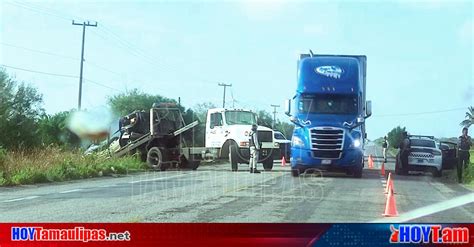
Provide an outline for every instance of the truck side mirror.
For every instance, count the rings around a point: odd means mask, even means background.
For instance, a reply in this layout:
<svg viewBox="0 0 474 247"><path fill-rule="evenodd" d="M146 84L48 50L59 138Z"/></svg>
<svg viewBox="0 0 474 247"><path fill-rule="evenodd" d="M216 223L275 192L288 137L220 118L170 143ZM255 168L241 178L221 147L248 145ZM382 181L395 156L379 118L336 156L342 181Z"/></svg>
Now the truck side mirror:
<svg viewBox="0 0 474 247"><path fill-rule="evenodd" d="M366 118L370 117L372 114L372 104L370 100L366 102Z"/></svg>
<svg viewBox="0 0 474 247"><path fill-rule="evenodd" d="M299 119L298 119L294 116L290 116L290 120L289 118L290 122L291 122L299 127L303 128L304 126L300 123Z"/></svg>
<svg viewBox="0 0 474 247"><path fill-rule="evenodd" d="M284 104L285 106L285 114L288 116L292 115L291 114L291 101L290 99L286 99Z"/></svg>

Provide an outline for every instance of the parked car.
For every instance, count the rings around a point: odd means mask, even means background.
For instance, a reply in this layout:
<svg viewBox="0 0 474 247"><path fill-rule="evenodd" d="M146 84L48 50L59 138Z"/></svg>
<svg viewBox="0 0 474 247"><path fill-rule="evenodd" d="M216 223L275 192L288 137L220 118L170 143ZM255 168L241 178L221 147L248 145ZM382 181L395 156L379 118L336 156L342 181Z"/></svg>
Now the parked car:
<svg viewBox="0 0 474 247"><path fill-rule="evenodd" d="M279 145L279 152L274 155L274 159L276 159L281 160L283 156L288 163L290 160L291 145L291 141L286 138L282 133L278 131L274 131L274 139Z"/></svg>
<svg viewBox="0 0 474 247"><path fill-rule="evenodd" d="M435 140L433 136L408 135L410 142L410 152L408 158L408 167L401 167L400 156L400 152L397 154L395 170L397 174L407 175L409 171L429 171L436 177L440 177L442 174L443 165L442 164L442 152Z"/></svg>

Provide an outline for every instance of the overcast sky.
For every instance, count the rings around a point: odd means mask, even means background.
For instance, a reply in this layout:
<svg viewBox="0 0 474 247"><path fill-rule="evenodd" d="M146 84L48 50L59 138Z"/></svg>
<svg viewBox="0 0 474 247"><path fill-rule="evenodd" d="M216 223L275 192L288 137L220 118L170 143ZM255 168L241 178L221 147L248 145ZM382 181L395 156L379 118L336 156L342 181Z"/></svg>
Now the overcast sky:
<svg viewBox="0 0 474 247"><path fill-rule="evenodd" d="M1 0L0 64L10 66L5 69L9 74L38 88L43 95L46 112L53 113L77 107L78 78L81 47L82 27L71 25L72 18L80 23L85 20L98 21L98 27L87 27L86 34L83 97L83 108L93 109L104 105L107 97L126 90L137 88L143 91L181 100L187 108L208 100L218 105L222 104L222 88L216 85L220 82L233 84L227 93L228 107L234 102L237 107L272 111L271 104L282 104L285 99L293 96L296 88L296 59L298 52L312 49L315 53L336 54L367 54L368 63L367 88L369 97L373 102L373 116L367 122L369 138L378 138L397 125L406 126L410 133L443 136L457 136L460 132L459 124L463 119L468 106L474 105L473 54L473 1L425 1L419 2L397 1L345 1L341 2L225 1L39 1L32 2ZM47 75L18 69L57 74L62 76ZM280 107L279 119L286 119Z"/></svg>

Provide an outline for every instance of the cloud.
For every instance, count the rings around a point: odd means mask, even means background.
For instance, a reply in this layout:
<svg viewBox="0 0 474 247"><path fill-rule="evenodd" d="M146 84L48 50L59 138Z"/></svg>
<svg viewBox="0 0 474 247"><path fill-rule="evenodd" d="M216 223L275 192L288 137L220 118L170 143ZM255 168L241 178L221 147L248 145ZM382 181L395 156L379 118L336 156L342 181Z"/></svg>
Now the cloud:
<svg viewBox="0 0 474 247"><path fill-rule="evenodd" d="M460 40L462 43L466 43L468 44L472 42L473 26L473 20L471 19L472 20L467 20L459 27L458 32L458 36Z"/></svg>

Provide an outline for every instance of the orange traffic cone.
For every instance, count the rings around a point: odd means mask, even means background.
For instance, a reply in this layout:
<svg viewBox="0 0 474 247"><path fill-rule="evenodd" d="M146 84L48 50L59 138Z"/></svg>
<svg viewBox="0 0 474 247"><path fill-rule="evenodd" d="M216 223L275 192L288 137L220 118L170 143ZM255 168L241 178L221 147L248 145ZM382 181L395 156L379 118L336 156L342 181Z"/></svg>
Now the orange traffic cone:
<svg viewBox="0 0 474 247"><path fill-rule="evenodd" d="M281 167L285 167L286 165L286 160L284 156L283 155L281 162Z"/></svg>
<svg viewBox="0 0 474 247"><path fill-rule="evenodd" d="M382 215L386 217L394 217L398 216L398 211L396 207L396 202L395 197L393 193L393 191L390 187L386 203L385 211Z"/></svg>
<svg viewBox="0 0 474 247"><path fill-rule="evenodd" d="M384 176L385 176L385 171L384 162L382 162L381 171L381 175Z"/></svg>
<svg viewBox="0 0 474 247"><path fill-rule="evenodd" d="M391 172L389 172L388 177L388 181L387 179L385 194L388 194L390 189L391 190L393 190L391 191L395 194L393 183L392 179L391 178Z"/></svg>
<svg viewBox="0 0 474 247"><path fill-rule="evenodd" d="M369 169L372 169L373 167L373 162L372 155L369 155L368 160L368 165Z"/></svg>

